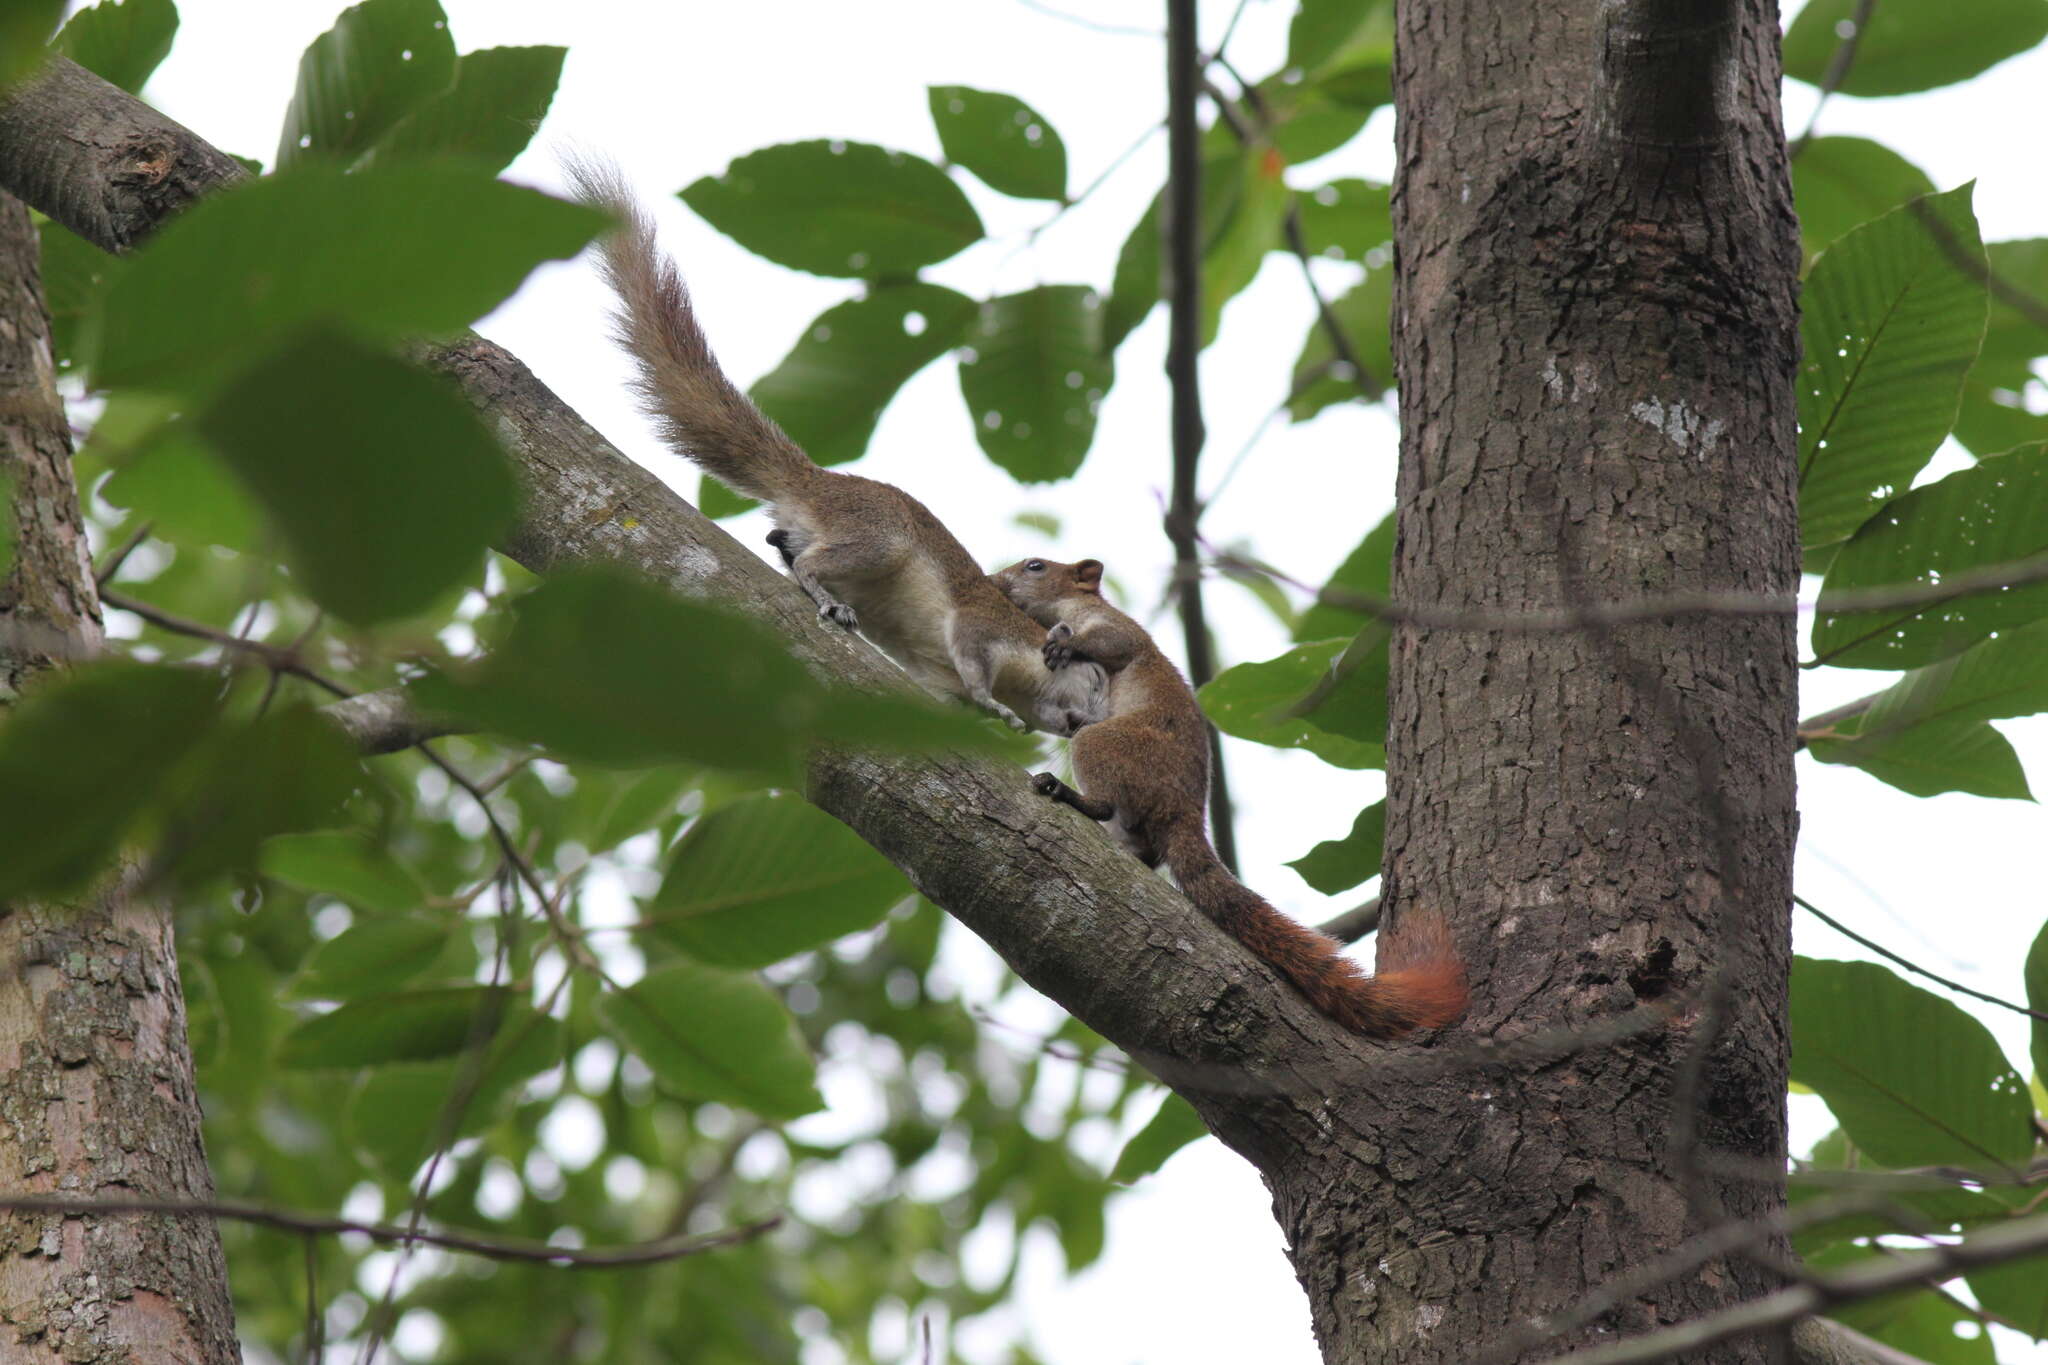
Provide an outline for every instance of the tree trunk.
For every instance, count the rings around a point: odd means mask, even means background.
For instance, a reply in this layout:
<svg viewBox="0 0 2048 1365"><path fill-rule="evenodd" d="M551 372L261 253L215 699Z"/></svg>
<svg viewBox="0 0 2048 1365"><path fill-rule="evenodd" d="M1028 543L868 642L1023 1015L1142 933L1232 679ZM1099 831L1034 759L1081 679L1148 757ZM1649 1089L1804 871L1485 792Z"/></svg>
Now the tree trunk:
<svg viewBox="0 0 2048 1365"><path fill-rule="evenodd" d="M1341 1105L1335 1142L1266 1171L1328 1361L1481 1361L1527 1324L1724 1219L1766 1217L1782 1205L1796 670L1793 620L1779 615L1544 632L1399 629L1392 644L1385 893L1393 927L1411 905L1446 907L1471 967L1476 1004L1459 1034L1497 1038L1591 1025L1647 1003L1667 1002L1673 1022L1544 1066L1447 1074L1407 1088L1356 1129ZM1799 578L1795 426L1797 246L1780 116L1777 14L1763 0L1580 0L1562 5L1403 2L1398 8L1395 350L1402 422L1395 598L1436 608L1520 611L1699 589L1787 594ZM1769 1293L1783 1242L1718 1260L1629 1299L1564 1341L1606 1342ZM1779 1343L1753 1336L1699 1355L1720 1362L1772 1359Z"/></svg>
<svg viewBox="0 0 2048 1365"><path fill-rule="evenodd" d="M211 1199L214 1190L205 1159L169 912L133 891L133 874L124 867L72 904L0 905L0 1187L13 1193ZM126 1214L95 1217L0 1213L0 1359L80 1365L169 1361L222 1365L239 1360L219 1236L211 1220ZM0 193L0 459L13 531L0 592L0 709L39 673L95 652L101 643L100 611L71 471L68 429L54 383L34 230L21 203Z"/></svg>

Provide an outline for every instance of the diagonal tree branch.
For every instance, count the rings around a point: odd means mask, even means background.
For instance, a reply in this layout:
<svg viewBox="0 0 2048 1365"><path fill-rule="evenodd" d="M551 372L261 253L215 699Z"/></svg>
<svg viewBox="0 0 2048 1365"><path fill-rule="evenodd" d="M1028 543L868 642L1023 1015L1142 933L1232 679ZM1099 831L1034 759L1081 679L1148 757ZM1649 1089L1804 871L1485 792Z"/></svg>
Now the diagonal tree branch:
<svg viewBox="0 0 2048 1365"><path fill-rule="evenodd" d="M1306 1073L1359 1075L1379 1052L1335 1027L1077 814L1032 793L1022 770L981 758L948 754L919 759L827 751L812 762L810 798L892 859L919 889L989 943L1026 980L1184 1091L1220 1135L1239 1148L1263 1146L1277 1123L1303 1141L1319 1141L1310 1107L1274 1105L1273 1093L1299 1084L1255 1080ZM586 563L626 566L692 597L713 601L781 630L794 656L823 678L870 688L907 688L905 678L862 640L820 625L803 593L604 439L503 348L475 336L418 350L422 361L455 381L500 432L522 490L522 514L496 548L537 574ZM104 249L125 249L188 200L144 191L119 149L154 137L156 186L226 183L240 173L220 153L124 93L59 57L48 72L0 101L0 183ZM50 128L94 127L92 138L50 138Z"/></svg>

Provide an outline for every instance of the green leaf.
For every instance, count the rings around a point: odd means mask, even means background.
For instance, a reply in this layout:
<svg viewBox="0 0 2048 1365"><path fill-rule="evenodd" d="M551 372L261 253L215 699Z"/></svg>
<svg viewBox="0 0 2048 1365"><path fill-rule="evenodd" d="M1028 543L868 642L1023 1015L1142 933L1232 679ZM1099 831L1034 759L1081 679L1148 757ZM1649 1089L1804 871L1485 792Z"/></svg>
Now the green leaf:
<svg viewBox="0 0 2048 1365"><path fill-rule="evenodd" d="M717 519L738 515L761 505L757 501L735 494L709 475L704 475L700 477L697 506L707 518Z"/></svg>
<svg viewBox="0 0 2048 1365"><path fill-rule="evenodd" d="M456 55L444 12L437 0L367 0L343 12L332 29L315 39L301 58L295 94L286 114L276 158L279 170L313 158L351 160L368 149L407 113L449 88L455 77Z"/></svg>
<svg viewBox="0 0 2048 1365"><path fill-rule="evenodd" d="M1307 749L1335 766L1350 769L1383 767L1384 747L1330 733L1310 721L1287 713L1327 675L1350 641L1330 640L1301 645L1271 660L1238 665L1226 670L1201 689L1198 695L1205 712L1224 734L1278 747Z"/></svg>
<svg viewBox="0 0 2048 1365"><path fill-rule="evenodd" d="M212 672L108 660L49 677L27 692L0 729L0 902L25 894L72 890L101 868L178 764L203 741L216 718L221 684Z"/></svg>
<svg viewBox="0 0 2048 1365"><path fill-rule="evenodd" d="M1390 100L1393 18L1391 0L1302 0L1289 29L1288 71L1309 77L1325 92L1368 109Z"/></svg>
<svg viewBox="0 0 2048 1365"><path fill-rule="evenodd" d="M271 355L287 337L315 323L336 323L380 338L451 332L498 306L542 260L572 258L604 223L595 211L450 165L397 165L349 175L329 166L315 165L231 187L192 206L117 271L107 292L94 374L108 385L190 383L238 362Z"/></svg>
<svg viewBox="0 0 2048 1365"><path fill-rule="evenodd" d="M379 994L354 1000L297 1024L280 1042L279 1065L294 1069L376 1066L392 1062L429 1060L452 1055L497 1033L511 996L504 987L461 986Z"/></svg>
<svg viewBox="0 0 2048 1365"><path fill-rule="evenodd" d="M1807 747L1818 761L1856 765L1881 780L1915 796L1925 797L1953 791L1992 798L2032 799L2019 756L2002 734L1985 722L1963 720L1930 723L1867 740L1812 740ZM1853 736L1853 726L1843 730Z"/></svg>
<svg viewBox="0 0 2048 1365"><path fill-rule="evenodd" d="M1361 541L1333 573L1325 585L1325 592L1336 590L1383 598L1389 595L1396 517L1390 511ZM1320 599L1305 610L1295 628L1294 639L1298 642L1326 640L1334 637L1354 635L1371 620L1363 614Z"/></svg>
<svg viewBox="0 0 2048 1365"><path fill-rule="evenodd" d="M697 771L687 767L654 768L629 780L606 809L595 834L586 842L590 852L603 852L660 823L674 814L683 795L699 778Z"/></svg>
<svg viewBox="0 0 2048 1365"><path fill-rule="evenodd" d="M460 932L459 921L403 915L361 921L315 949L292 987L294 995L330 999L343 999L368 993L391 990L425 971L441 953L452 933Z"/></svg>
<svg viewBox="0 0 2048 1365"><path fill-rule="evenodd" d="M2037 1340L2048 1338L2048 1253L2038 1253L2030 1257L1971 1272L1966 1279L1979 1307L2016 1329Z"/></svg>
<svg viewBox="0 0 2048 1365"><path fill-rule="evenodd" d="M1349 833L1341 839L1320 842L1301 858L1288 862L1314 890L1326 895L1333 895L1359 885L1380 873L1384 831L1385 802L1379 801L1363 809L1356 818Z"/></svg>
<svg viewBox="0 0 2048 1365"><path fill-rule="evenodd" d="M1102 326L1102 346L1105 354L1113 353L1123 340L1142 323L1163 293L1163 249L1159 196L1155 197L1120 248Z"/></svg>
<svg viewBox="0 0 2048 1365"><path fill-rule="evenodd" d="M217 727L168 796L159 869L190 885L225 870L249 868L256 862L259 845L269 837L338 823L348 799L365 778L354 749L337 727L305 702L290 702L244 722Z"/></svg>
<svg viewBox="0 0 2048 1365"><path fill-rule="evenodd" d="M1272 148L1253 148L1223 164L1220 172L1234 177L1237 184L1204 185L1205 245L1201 263L1202 346L1208 345L1217 335L1224 306L1252 282L1280 234L1293 194L1284 180L1285 161ZM1219 194L1228 201L1227 213L1212 216ZM1205 166L1205 175L1218 167L1213 160Z"/></svg>
<svg viewBox="0 0 2048 1365"><path fill-rule="evenodd" d="M264 844L258 864L265 875L312 892L327 894L366 910L393 913L420 909L426 899L425 887L385 851L354 832L324 831L275 837Z"/></svg>
<svg viewBox="0 0 2048 1365"><path fill-rule="evenodd" d="M1954 437L1978 456L1989 456L2026 444L2048 440L2048 416L2028 410L2028 400L2042 392L2041 381L2034 376L2034 360L2048 352L2048 330L1998 292L1992 295L1983 350L1966 381ZM2004 285L2037 300L2048 297L2048 238L1987 244L1986 253L1993 275Z"/></svg>
<svg viewBox="0 0 2048 1365"><path fill-rule="evenodd" d="M984 303L967 339L971 354L960 363L960 386L974 420L977 440L988 457L1022 483L1040 483L1066 479L1078 470L1094 436L1097 409L1113 378L1113 365L1103 344L1101 299L1086 286L1042 286Z"/></svg>
<svg viewBox="0 0 2048 1365"><path fill-rule="evenodd" d="M77 12L65 24L57 39L58 50L106 81L130 93L137 93L169 52L178 26L178 15L172 0L106 0Z"/></svg>
<svg viewBox="0 0 2048 1365"><path fill-rule="evenodd" d="M767 1119L793 1119L823 1106L813 1080L813 1064L792 1020L778 999L754 977L691 963L677 963L648 974L632 987L600 996L594 1006L599 1024L624 1047L641 1057L662 1084L688 1098L734 1103Z"/></svg>
<svg viewBox="0 0 2048 1365"><path fill-rule="evenodd" d="M1817 660L1843 667L1890 669L1915 668L1956 654L1992 634L2048 616L2048 584L1992 589L1930 605L1844 613L1836 609L1844 594L1900 586L1936 585L1978 571L2048 554L2048 444L1996 457L1896 497L1864 525L1833 559L1817 601L1812 643Z"/></svg>
<svg viewBox="0 0 2048 1365"><path fill-rule="evenodd" d="M2025 1087L1983 1025L1948 1000L1911 985L1880 965L1795 957L1791 980L1791 1075L1821 1093L1852 1143L1885 1167L1953 1165L1989 1173L2023 1164L2032 1150L2031 1107Z"/></svg>
<svg viewBox="0 0 2048 1365"><path fill-rule="evenodd" d="M1127 1185L1155 1172L1178 1150L1209 1134L1206 1125L1187 1101L1170 1091L1164 1093L1161 1104L1151 1119L1126 1142L1108 1178L1114 1183Z"/></svg>
<svg viewBox="0 0 2048 1365"><path fill-rule="evenodd" d="M526 148L553 101L566 49L552 46L484 48L461 56L455 64L453 86L419 102L368 150L360 165L378 165L392 158L451 157L493 176L504 169Z"/></svg>
<svg viewBox="0 0 2048 1365"><path fill-rule="evenodd" d="M234 475L197 436L190 423L175 414L144 435L136 447L113 454L114 472L96 491L106 502L155 523L156 533L177 544L208 543L247 553L262 549L266 540L262 513ZM139 391L128 390L110 401L149 399Z"/></svg>
<svg viewBox="0 0 2048 1365"><path fill-rule="evenodd" d="M280 351L224 391L198 421L200 429L269 514L281 534L289 562L306 593L343 620L362 625L399 618L424 608L470 572L516 514L516 489L502 452L469 405L446 382L339 336L316 334Z"/></svg>
<svg viewBox="0 0 2048 1365"><path fill-rule="evenodd" d="M39 227L41 278L51 326L52 359L60 371L70 369L82 359L83 330L115 265L115 259L53 221L44 220Z"/></svg>
<svg viewBox="0 0 2048 1365"><path fill-rule="evenodd" d="M1798 390L1801 458L1802 543L1817 548L1848 538L1883 502L1905 489L1946 435L1955 417L1962 380L1977 355L1986 319L1981 250L1968 187L1923 197L1851 232L1815 261L1803 299L1803 361Z"/></svg>
<svg viewBox="0 0 2048 1365"><path fill-rule="evenodd" d="M1290 82L1284 72L1258 82L1252 89L1262 107L1253 121L1257 140L1270 144L1289 165L1310 161L1342 147L1359 133L1371 116L1371 107L1335 98L1320 85ZM1220 152L1237 144L1236 133L1220 119L1203 134L1204 153Z"/></svg>
<svg viewBox="0 0 2048 1365"><path fill-rule="evenodd" d="M2039 43L2048 33L2048 5L2039 0L1954 0L1947 4L1915 3L1886 4L1875 6L1837 89L1854 96L1884 96L1915 92L1963 81ZM1856 7L1855 0L1811 0L1799 13L1782 40L1785 75L1816 85L1822 83Z"/></svg>
<svg viewBox="0 0 2048 1365"><path fill-rule="evenodd" d="M1329 668L1289 710L1329 733L1383 747L1388 723L1388 676L1391 629L1383 623L1371 620L1332 661Z"/></svg>
<svg viewBox="0 0 2048 1365"><path fill-rule="evenodd" d="M871 925L912 893L900 872L844 825L793 794L763 794L726 805L700 818L675 846L664 882L650 905L659 936L699 961L722 967L760 968Z"/></svg>
<svg viewBox="0 0 2048 1365"><path fill-rule="evenodd" d="M1049 122L1028 105L1013 96L958 86L931 86L928 92L930 109L946 158L971 172L996 191L1019 198L1065 200L1067 161L1064 144Z"/></svg>
<svg viewBox="0 0 2048 1365"><path fill-rule="evenodd" d="M1934 1365L1997 1365L1991 1334L1964 1308L1929 1289L1923 1289L1912 1294L1879 1301L1881 1320L1858 1328L1883 1345L1903 1354L1903 1359ZM1855 1309L1843 1310L1845 1318Z"/></svg>
<svg viewBox="0 0 2048 1365"><path fill-rule="evenodd" d="M1804 254L1809 264L1818 253L1856 228L1909 201L1934 192L1935 186L1924 173L1891 149L1868 139L1853 137L1821 137L1810 140L1792 163L1793 185Z"/></svg>
<svg viewBox="0 0 2048 1365"><path fill-rule="evenodd" d="M942 708L913 698L828 690L810 677L769 633L748 621L678 598L647 582L611 570L560 572L516 602L507 638L481 665L458 674L429 676L413 686L424 706L468 716L491 728L545 745L568 758L626 766L686 762L794 780L803 756L817 740L898 748L962 746L1000 752L1010 741L963 708Z"/></svg>
<svg viewBox="0 0 2048 1365"><path fill-rule="evenodd" d="M2025 961L2024 978L2028 1007L2038 1013L2048 1014L2048 922L2044 922L2031 947ZM2035 1077L2048 1077L2048 1019L2032 1018L2030 1051Z"/></svg>
<svg viewBox="0 0 2048 1365"><path fill-rule="evenodd" d="M789 354L751 388L750 397L817 463L830 466L862 456L882 411L909 377L960 343L975 315L976 305L964 295L933 284L878 285L865 296L831 307L807 328Z"/></svg>
<svg viewBox="0 0 2048 1365"><path fill-rule="evenodd" d="M27 76L40 66L45 56L46 44L62 18L66 7L66 0L12 0L7 5L0 5L0 91Z"/></svg>
<svg viewBox="0 0 2048 1365"><path fill-rule="evenodd" d="M1393 378L1390 324L1392 269L1371 270L1359 284L1330 303L1331 311L1367 381L1388 392ZM1313 320L1295 364L1287 406L1292 422L1304 421L1337 402L1374 400L1349 362L1338 359L1338 352L1322 319Z"/></svg>
<svg viewBox="0 0 2048 1365"><path fill-rule="evenodd" d="M506 1108L522 1082L561 1061L562 1026L524 1005L510 1004L481 1063L466 1055L443 1061L392 1063L364 1072L348 1105L347 1128L356 1144L370 1153L389 1177L406 1181L428 1157L450 1102L465 1083L474 1087L449 1140L487 1131Z"/></svg>
<svg viewBox="0 0 2048 1365"><path fill-rule="evenodd" d="M877 278L901 277L952 256L983 237L983 224L962 191L942 170L922 158L864 143L819 140L771 146L735 160L723 176L702 178L681 192L683 200L710 224L750 250L782 265L820 275Z"/></svg>
<svg viewBox="0 0 2048 1365"><path fill-rule="evenodd" d="M1364 263L1368 254L1392 243L1389 186L1357 178L1343 178L1297 194L1295 198L1307 251L1314 256ZM1288 249L1283 241L1277 249Z"/></svg>

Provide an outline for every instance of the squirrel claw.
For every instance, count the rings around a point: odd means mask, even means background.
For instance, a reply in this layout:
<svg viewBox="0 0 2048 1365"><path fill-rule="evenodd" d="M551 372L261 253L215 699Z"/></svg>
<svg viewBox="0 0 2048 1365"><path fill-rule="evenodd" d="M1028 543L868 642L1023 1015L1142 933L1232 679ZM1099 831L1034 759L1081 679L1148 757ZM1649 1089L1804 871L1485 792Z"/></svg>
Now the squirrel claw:
<svg viewBox="0 0 2048 1365"><path fill-rule="evenodd" d="M1048 669L1057 670L1070 664L1075 659L1075 652L1070 643L1073 637L1073 630L1062 621L1050 628L1042 648L1044 661Z"/></svg>
<svg viewBox="0 0 2048 1365"><path fill-rule="evenodd" d="M831 622L852 631L859 625L857 615L852 607L840 602L830 602L819 607L819 619L823 622Z"/></svg>
<svg viewBox="0 0 2048 1365"><path fill-rule="evenodd" d="M1031 783L1033 790L1042 795L1050 796L1054 794L1061 785L1060 779L1052 772L1041 772L1034 775Z"/></svg>

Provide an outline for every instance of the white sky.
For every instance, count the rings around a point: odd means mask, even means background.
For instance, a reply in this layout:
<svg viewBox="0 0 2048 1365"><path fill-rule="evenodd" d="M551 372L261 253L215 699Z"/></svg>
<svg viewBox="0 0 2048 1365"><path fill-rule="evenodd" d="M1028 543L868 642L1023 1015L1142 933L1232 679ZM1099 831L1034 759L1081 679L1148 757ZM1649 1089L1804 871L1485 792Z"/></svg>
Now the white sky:
<svg viewBox="0 0 2048 1365"><path fill-rule="evenodd" d="M744 384L771 368L813 316L854 292L850 283L791 273L746 253L682 208L672 193L744 153L777 142L833 135L937 155L923 87L955 83L1016 94L1036 106L1067 142L1072 188L1086 183L1162 114L1161 45L1149 38L1095 33L1011 0L771 0L721 5L633 0L444 0L459 49L548 42L570 48L561 90L537 144L508 174L553 187L552 148L573 142L616 155L655 208L727 369ZM1113 1203L1106 1259L1070 1282L1049 1242L1032 1246L1017 1308L1050 1363L1252 1361L1308 1365L1318 1358L1264 1193L1249 1167L1210 1141L1184 1152L1158 1177ZM1917 801L1860 774L1802 759L1801 893L1870 936L1978 988L2021 999L2021 960L2044 916L2037 807L1954 795ZM949 362L924 371L889 408L861 472L907 485L991 565L1031 551L1102 557L1146 612L1171 560L1157 513L1169 466L1160 314L1126 343L1088 465L1072 484L1023 491L979 454ZM1396 431L1384 412L1352 407L1271 432L1204 521L1214 542L1242 540L1298 578L1319 581L1391 503ZM1962 87L1894 101L1834 100L1821 131L1873 135L1916 162L1943 188L1981 176L1975 201L1987 241L2048 234L2048 197L2038 177L2039 99L2048 60L2039 50ZM336 0L183 0L179 44L147 92L160 107L224 148L271 161L300 52L343 8ZM484 326L621 447L694 497L696 473L660 448L625 397L623 364L602 340L603 295L583 265L548 267ZM1118 246L1163 176L1164 139L1155 139L1090 200L1023 251L1021 234L1051 212L967 185L994 238L929 273L973 296L1077 279L1105 288ZM1246 880L1311 922L1354 902L1317 896L1282 862L1347 829L1356 810L1382 793L1380 775L1341 773L1305 756L1229 742ZM1202 361L1209 434L1207 489L1280 396L1312 315L1293 263L1274 255ZM1282 631L1239 588L1217 583L1210 600L1230 662L1268 657L1286 646ZM1278 68L1290 3L1253 0L1230 53L1248 75ZM1391 115L1382 110L1359 145L1289 176L1298 185L1391 170ZM1831 669L1802 676L1806 714L1872 690L1873 676ZM1156 29L1164 8L1153 0L1072 0L1068 8L1106 22ZM2048 721L2003 723L2040 783L2048 781ZM1798 950L1825 958L1867 955L1802 914L1795 922ZM2025 1073L2024 1021L1988 1007L1977 1011ZM1818 1100L1794 1100L1795 1151L1831 1126ZM985 949L957 940L948 957L972 983L994 980ZM1020 510L1055 511L1065 528L1053 545L1012 524ZM1796 84L1786 92L1790 126L1803 128L1813 92ZM1203 0L1203 34L1213 41L1233 5ZM2003 1360L2048 1360L2007 1336ZM762 529L750 520L731 528L757 550Z"/></svg>

